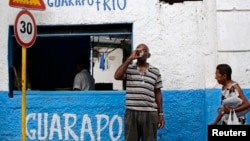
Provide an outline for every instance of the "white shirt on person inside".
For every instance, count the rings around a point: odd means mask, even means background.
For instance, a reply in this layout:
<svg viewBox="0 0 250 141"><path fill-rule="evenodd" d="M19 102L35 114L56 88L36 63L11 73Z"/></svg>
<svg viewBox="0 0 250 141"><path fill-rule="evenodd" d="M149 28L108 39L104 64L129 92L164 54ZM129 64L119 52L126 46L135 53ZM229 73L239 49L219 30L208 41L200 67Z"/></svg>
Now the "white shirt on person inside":
<svg viewBox="0 0 250 141"><path fill-rule="evenodd" d="M73 90L75 89L84 90L82 91L87 90L95 90L95 81L93 77L91 75L88 70L84 69L83 70L76 74L75 78L74 79Z"/></svg>

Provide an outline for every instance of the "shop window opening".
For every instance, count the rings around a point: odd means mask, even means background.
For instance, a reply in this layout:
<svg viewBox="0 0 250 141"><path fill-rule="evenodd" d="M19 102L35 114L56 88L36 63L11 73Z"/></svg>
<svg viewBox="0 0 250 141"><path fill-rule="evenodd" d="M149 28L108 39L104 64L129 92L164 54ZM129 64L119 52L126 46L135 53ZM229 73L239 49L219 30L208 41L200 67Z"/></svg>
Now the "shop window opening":
<svg viewBox="0 0 250 141"><path fill-rule="evenodd" d="M27 68L27 86L28 90L52 91L61 90L72 90L74 75L75 77L75 60L78 55L84 55L89 57L91 61L90 73L94 76L96 84L96 90L123 90L123 83L115 80L113 77L115 69L123 62L124 58L129 55L131 51L132 31L132 24L113 24L111 25L92 25L48 26L37 26L37 35L36 40L33 46L27 48L27 60L26 64ZM14 90L20 90L20 84L15 78L20 78L20 71L22 56L21 50L22 47L16 41L13 30L13 26L9 26L9 31L10 31L8 52L9 54L9 76L10 84L9 88L11 93ZM105 59L105 64L100 63L100 59Z"/></svg>

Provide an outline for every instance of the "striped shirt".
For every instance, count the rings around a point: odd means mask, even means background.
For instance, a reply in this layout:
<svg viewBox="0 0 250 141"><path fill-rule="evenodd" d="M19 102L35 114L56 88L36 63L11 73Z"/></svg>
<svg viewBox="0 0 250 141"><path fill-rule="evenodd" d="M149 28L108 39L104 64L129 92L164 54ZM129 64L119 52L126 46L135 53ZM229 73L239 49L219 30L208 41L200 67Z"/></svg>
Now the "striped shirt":
<svg viewBox="0 0 250 141"><path fill-rule="evenodd" d="M126 72L126 108L131 110L148 111L157 111L157 105L156 103L154 90L160 88L162 88L162 84L161 75L159 69L151 65L149 65L149 67L144 73L140 73L139 68L135 65L137 64L130 64Z"/></svg>

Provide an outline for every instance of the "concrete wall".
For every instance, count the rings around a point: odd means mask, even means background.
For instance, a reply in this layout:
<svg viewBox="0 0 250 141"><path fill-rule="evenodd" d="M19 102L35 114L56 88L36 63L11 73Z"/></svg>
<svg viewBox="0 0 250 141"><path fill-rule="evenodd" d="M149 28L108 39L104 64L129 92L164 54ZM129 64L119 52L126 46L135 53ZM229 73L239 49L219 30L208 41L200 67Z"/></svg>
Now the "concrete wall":
<svg viewBox="0 0 250 141"><path fill-rule="evenodd" d="M204 74L203 53L202 55L203 48L216 47L211 45L202 44L205 39L215 35L213 34L205 34L207 29L204 29L204 25L207 21L205 20L211 21L210 17L206 15L207 7L211 6L210 2L202 1L179 3L172 5L161 3L157 0L140 0L135 2L132 0L124 0L110 1L107 3L103 3L106 1L99 1L100 3L85 1L84 5L78 1L71 1L74 3L65 3L66 1L60 3L54 3L59 1L53 0L44 1L46 7L45 11L30 10L35 18L37 25L50 25L99 24L126 23L133 23L133 40L132 45L133 47L142 42L147 43L153 56L149 59L149 62L160 68L163 75L164 89L181 89L204 88L205 81ZM13 25L20 8L11 7L8 5L8 1L1 1L1 11L8 11L8 15L3 12L1 14L2 22L0 23L1 29L1 36L0 48L3 55L0 57L1 65L1 74L8 74L7 56L8 38L7 39L9 25ZM8 75L1 75L0 78L0 90L8 90ZM214 65L210 69L214 69ZM198 81L201 83L196 83ZM214 42L215 40L210 41Z"/></svg>
<svg viewBox="0 0 250 141"><path fill-rule="evenodd" d="M248 38L250 35L250 26L249 28L250 21L249 17L250 15L249 10L250 12L250 0L245 0L244 2L235 0L231 0L228 2L225 0L217 0L217 4L216 8L217 14L217 25L218 47L218 63L230 63L233 69L233 73L232 78L239 82L243 87L250 88L250 65L249 61L250 55L250 41Z"/></svg>
<svg viewBox="0 0 250 141"><path fill-rule="evenodd" d="M21 110L22 106L26 106L27 136L27 141L32 140L40 141L45 140L61 141L65 140L76 141L124 141L124 129L123 116L125 109L125 91L97 91L81 92L59 91L27 91L26 101L26 105L22 104L21 92L16 91L14 97L15 98L8 98L7 92L0 92L0 121L1 119L0 134L1 140L12 141L17 141L21 140L21 130L23 129L21 121L23 112ZM207 90L163 90L163 105L164 117L166 121L166 125L163 129L159 130L157 135L158 141L196 141L200 140L205 141L207 140L207 125L213 121L217 113L216 108L217 110L219 104L220 90L218 89L211 89ZM250 89L244 89L246 96L250 99ZM247 123L250 123L250 113L247 116Z"/></svg>

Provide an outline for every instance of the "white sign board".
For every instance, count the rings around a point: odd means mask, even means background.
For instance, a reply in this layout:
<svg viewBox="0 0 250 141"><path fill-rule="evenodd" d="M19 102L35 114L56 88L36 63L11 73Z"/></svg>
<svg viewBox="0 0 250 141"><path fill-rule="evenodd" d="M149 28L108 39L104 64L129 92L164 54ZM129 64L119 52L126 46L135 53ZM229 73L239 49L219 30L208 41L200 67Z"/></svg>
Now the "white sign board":
<svg viewBox="0 0 250 141"><path fill-rule="evenodd" d="M30 12L26 10L23 10L19 12L16 18L14 26L14 31L17 42L22 46L26 48L31 47L34 43L36 39L37 29L37 28L34 17L33 16Z"/></svg>

